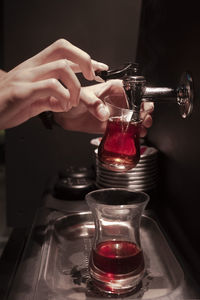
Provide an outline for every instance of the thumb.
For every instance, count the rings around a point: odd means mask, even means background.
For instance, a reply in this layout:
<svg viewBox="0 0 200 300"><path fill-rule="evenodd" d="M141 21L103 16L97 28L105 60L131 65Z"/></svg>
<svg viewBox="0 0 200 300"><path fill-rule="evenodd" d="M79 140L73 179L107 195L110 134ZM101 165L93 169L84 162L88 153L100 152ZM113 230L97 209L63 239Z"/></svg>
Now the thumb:
<svg viewBox="0 0 200 300"><path fill-rule="evenodd" d="M82 89L81 92L80 97L80 101L85 104L85 105L90 113L99 120L102 121L106 121L109 117L110 114L108 109L106 105L104 104L102 100L97 97L94 93Z"/></svg>

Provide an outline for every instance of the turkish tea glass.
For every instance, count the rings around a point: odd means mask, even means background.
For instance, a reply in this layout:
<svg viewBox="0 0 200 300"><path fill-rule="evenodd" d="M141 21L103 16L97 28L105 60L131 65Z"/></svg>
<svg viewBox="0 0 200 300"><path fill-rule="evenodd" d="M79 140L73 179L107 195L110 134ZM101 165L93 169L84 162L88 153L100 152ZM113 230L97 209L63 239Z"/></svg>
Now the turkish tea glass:
<svg viewBox="0 0 200 300"><path fill-rule="evenodd" d="M134 121L133 116L134 111L120 106L122 102L122 94L113 94L104 98L103 100L109 111L110 116L107 122L107 126L98 149L98 158L104 168L114 171L119 172L125 172L135 167L139 161L140 157L140 135L141 125L143 120L147 113L148 112L143 111L140 113L140 117L139 121Z"/></svg>
<svg viewBox="0 0 200 300"><path fill-rule="evenodd" d="M106 293L122 295L132 292L139 284L144 276L145 268L144 256L140 240L140 224L142 214L149 200L149 196L144 193L121 188L110 188L106 189L101 189L91 192L86 195L86 200L89 207L92 212L95 224L95 234L92 248L90 256L89 271L94 284L98 289Z"/></svg>

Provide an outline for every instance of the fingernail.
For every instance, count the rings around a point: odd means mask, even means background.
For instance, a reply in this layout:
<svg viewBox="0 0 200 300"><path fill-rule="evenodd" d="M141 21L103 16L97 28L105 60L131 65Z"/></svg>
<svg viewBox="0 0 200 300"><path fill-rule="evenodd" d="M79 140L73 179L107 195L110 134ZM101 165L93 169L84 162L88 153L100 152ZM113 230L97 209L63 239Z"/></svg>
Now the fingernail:
<svg viewBox="0 0 200 300"><path fill-rule="evenodd" d="M98 111L99 116L102 120L103 121L107 120L109 116L109 111L106 106L105 107L102 103L100 106L99 104Z"/></svg>
<svg viewBox="0 0 200 300"><path fill-rule="evenodd" d="M151 102L144 102L144 110L146 111L155 109L154 108L154 104Z"/></svg>
<svg viewBox="0 0 200 300"><path fill-rule="evenodd" d="M105 82L100 76L95 76L94 80L95 78L95 81L100 82L100 83Z"/></svg>
<svg viewBox="0 0 200 300"><path fill-rule="evenodd" d="M103 63L99 62L98 61L99 70L108 70L109 68L109 66Z"/></svg>

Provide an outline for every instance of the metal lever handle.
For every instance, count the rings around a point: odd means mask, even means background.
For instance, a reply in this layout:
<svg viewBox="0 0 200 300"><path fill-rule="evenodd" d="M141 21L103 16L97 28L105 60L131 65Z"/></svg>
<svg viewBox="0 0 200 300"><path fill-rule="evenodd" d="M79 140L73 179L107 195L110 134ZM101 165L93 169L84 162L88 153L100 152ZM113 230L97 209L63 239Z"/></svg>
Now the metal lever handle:
<svg viewBox="0 0 200 300"><path fill-rule="evenodd" d="M104 80L106 81L110 79L119 79L124 77L125 76L133 76L138 74L139 70L139 65L136 63L128 63L126 64L120 68L118 68L113 70L103 71L95 71L95 75L100 77Z"/></svg>

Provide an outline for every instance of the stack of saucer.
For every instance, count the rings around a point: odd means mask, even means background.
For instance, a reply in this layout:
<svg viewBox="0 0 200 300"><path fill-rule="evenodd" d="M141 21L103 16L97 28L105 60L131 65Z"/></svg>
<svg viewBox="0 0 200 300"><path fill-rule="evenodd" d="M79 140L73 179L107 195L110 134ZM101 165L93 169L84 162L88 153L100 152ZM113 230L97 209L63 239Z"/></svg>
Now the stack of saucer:
<svg viewBox="0 0 200 300"><path fill-rule="evenodd" d="M158 177L158 166L157 162L158 154L158 150L152 147L142 146L141 149L141 155L140 160L136 167L124 173L119 172L115 172L105 168L99 160L97 153L98 149L95 149L96 178L96 184L98 188L116 187L120 187L132 189L139 191L148 191L156 188Z"/></svg>

